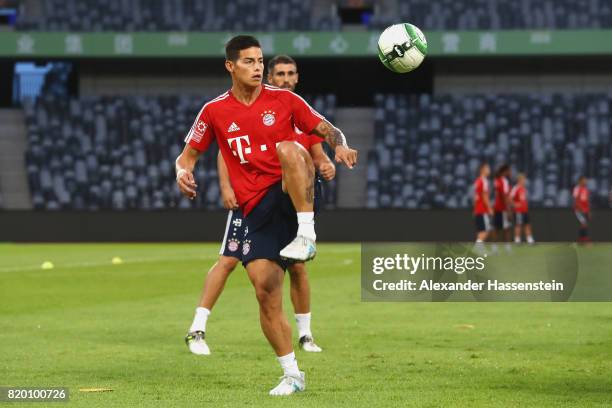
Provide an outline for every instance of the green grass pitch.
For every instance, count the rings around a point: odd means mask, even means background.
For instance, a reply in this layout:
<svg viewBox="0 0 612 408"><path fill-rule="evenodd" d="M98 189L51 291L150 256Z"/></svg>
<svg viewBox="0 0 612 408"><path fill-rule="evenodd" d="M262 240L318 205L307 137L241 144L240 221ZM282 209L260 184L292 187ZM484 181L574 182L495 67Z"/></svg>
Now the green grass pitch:
<svg viewBox="0 0 612 408"><path fill-rule="evenodd" d="M216 257L218 244L127 244L31 245L1 244L0 249L0 386L69 386L71 402L52 406L108 407L121 406L164 407L282 406L287 407L406 407L493 407L612 406L612 305L608 303L366 303L360 301L359 245L320 244L317 259L309 264L312 291L313 331L324 352L318 355L296 351L300 367L307 372L307 392L286 398L271 398L267 394L282 373L260 329L253 290L242 267L235 271L209 320L207 338L213 354L207 357L191 356L183 342L207 270ZM81 393L79 388L108 387L113 392ZM39 268L44 261L53 261L55 268L47 271ZM111 258L118 255L125 263L111 266ZM292 315L287 291L285 311ZM18 404L39 407L45 404Z"/></svg>

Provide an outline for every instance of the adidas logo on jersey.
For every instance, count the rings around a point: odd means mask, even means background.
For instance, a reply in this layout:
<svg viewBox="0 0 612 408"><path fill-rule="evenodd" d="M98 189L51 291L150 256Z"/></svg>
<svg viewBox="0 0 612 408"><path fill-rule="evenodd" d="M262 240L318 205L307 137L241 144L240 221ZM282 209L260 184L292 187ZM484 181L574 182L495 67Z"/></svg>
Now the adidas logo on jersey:
<svg viewBox="0 0 612 408"><path fill-rule="evenodd" d="M227 133L232 132L239 131L240 129L236 123L234 122L232 122L232 123L229 127L227 131L229 132Z"/></svg>

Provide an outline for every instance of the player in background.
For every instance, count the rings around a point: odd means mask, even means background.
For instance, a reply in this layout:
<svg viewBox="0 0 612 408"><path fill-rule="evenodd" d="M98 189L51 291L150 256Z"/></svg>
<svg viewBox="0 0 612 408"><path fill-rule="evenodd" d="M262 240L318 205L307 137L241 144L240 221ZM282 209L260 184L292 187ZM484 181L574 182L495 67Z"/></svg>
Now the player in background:
<svg viewBox="0 0 612 408"><path fill-rule="evenodd" d="M205 340L206 327L208 318L223 289L229 275L236 267L241 260L241 245L244 234L245 223L229 178L228 170L220 152L217 161L220 188L224 207L229 210L227 223L218 261L213 266L207 274L199 304L196 309L194 318L185 340L191 352L198 355L210 355L210 350ZM288 266L290 281L290 296L294 309L300 347L306 352L321 352L321 348L315 344L311 329L310 288L305 263L297 262ZM294 91L298 81L297 63L289 56L279 55L270 60L268 64L268 83L277 87ZM320 138L299 133L298 141L311 155L315 168L327 182L335 177L335 167L323 149Z"/></svg>
<svg viewBox="0 0 612 408"><path fill-rule="evenodd" d="M494 240L501 242L506 242L506 250L510 252L511 248L509 243L511 240L511 230L510 213L511 207L509 178L511 174L511 170L509 164L502 164L496 172L494 183L495 192L494 211L494 227L495 225ZM497 252L497 245L493 244L493 252Z"/></svg>
<svg viewBox="0 0 612 408"><path fill-rule="evenodd" d="M589 242L590 240L588 234L588 228L590 220L590 215L589 192L587 185L587 180L586 176L581 176L578 181L578 184L573 188L574 206L574 211L580 225L578 242Z"/></svg>
<svg viewBox="0 0 612 408"><path fill-rule="evenodd" d="M522 234L524 232L526 240L529 244L533 244L535 242L533 237L528 210L527 190L525 186L526 182L526 178L523 173L519 173L517 177L517 184L511 189L510 196L513 204L515 224L514 239L514 243L520 243Z"/></svg>
<svg viewBox="0 0 612 408"><path fill-rule="evenodd" d="M264 65L261 46L255 37L239 35L227 42L225 67L232 77L232 88L203 106L185 140L186 145L176 161L177 184L183 194L192 200L197 194L197 187L193 175L193 170L201 154L216 140L228 171L230 181L246 223L245 235L242 244L242 261L253 286L258 303L262 330L273 349L284 374L279 384L270 391L270 395L288 395L305 389L305 374L299 370L292 345L291 330L282 309L282 286L287 260L304 261L311 259L316 254L314 223L314 167L311 157L296 141L295 127L307 134L314 134L325 139L335 153L335 160L351 168L357 163L357 151L348 147L345 136L297 95L288 90L262 85Z"/></svg>
<svg viewBox="0 0 612 408"><path fill-rule="evenodd" d="M486 163L482 163L479 168L479 176L475 181L473 187L474 192L473 209L475 220L475 224L477 233L476 238L476 244L475 248L481 253L484 253L484 243L488 237L491 227L490 217L493 213L490 203L489 194L490 194L488 178L490 174L490 166Z"/></svg>

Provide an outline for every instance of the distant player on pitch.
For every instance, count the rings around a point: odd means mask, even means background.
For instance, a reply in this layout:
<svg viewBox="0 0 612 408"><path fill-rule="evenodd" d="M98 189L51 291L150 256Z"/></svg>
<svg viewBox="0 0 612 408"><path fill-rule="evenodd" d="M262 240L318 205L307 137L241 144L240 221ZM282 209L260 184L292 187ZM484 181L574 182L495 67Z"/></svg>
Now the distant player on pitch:
<svg viewBox="0 0 612 408"><path fill-rule="evenodd" d="M476 248L480 251L484 251L484 243L488 237L491 227L490 216L494 213L490 205L490 200L489 196L490 192L488 178L490 174L490 167L486 162L480 165L478 178L475 181L473 187L474 194L473 205L473 210L477 234L476 239Z"/></svg>
<svg viewBox="0 0 612 408"><path fill-rule="evenodd" d="M519 173L517 177L517 183L511 190L510 195L513 205L515 226L514 237L514 243L520 243L522 234L524 233L527 243L532 244L535 242L532 234L532 229L528 209L527 190L525 185L526 183L526 178L523 173Z"/></svg>
<svg viewBox="0 0 612 408"><path fill-rule="evenodd" d="M291 330L282 309L282 287L285 269L289 261L308 261L316 255L314 220L314 167L311 156L297 142L296 126L303 133L316 135L324 138L334 151L336 160L351 168L357 163L357 152L349 147L343 134L309 106L303 99L288 90L262 85L263 73L263 57L260 43L253 36L236 36L227 43L225 67L232 77L232 88L203 106L186 138L185 148L176 161L177 182L182 194L193 199L198 191L192 172L200 155L216 140L228 170L230 181L246 223L246 230L242 245L242 262L252 283L258 301L262 331L275 352L284 373L279 384L270 391L270 395L288 395L305 389L305 374L299 370L292 345Z"/></svg>
<svg viewBox="0 0 612 408"><path fill-rule="evenodd" d="M574 188L573 192L574 204L574 211L580 225L579 232L578 242L584 243L590 241L588 233L588 228L591 216L590 215L589 191L587 185L587 180L586 176L580 176L578 183Z"/></svg>
<svg viewBox="0 0 612 408"><path fill-rule="evenodd" d="M510 219L511 212L510 187L509 178L511 174L511 169L508 164L504 164L496 171L494 183L495 192L494 211L494 227L495 225L494 240L501 242L506 242L506 250L510 251L511 229L512 225ZM493 244L493 252L496 252L496 244Z"/></svg>
<svg viewBox="0 0 612 408"><path fill-rule="evenodd" d="M193 321L185 340L191 352L198 355L209 355L210 350L205 340L206 327L208 318L223 289L228 277L242 259L242 243L246 225L239 207L234 190L231 184L227 168L221 154L217 158L220 187L224 206L229 212L219 258L207 274L199 304L196 309ZM300 347L306 352L319 352L323 350L314 341L311 329L310 289L305 262L296 262L288 266L291 287L290 294L294 309ZM268 83L277 87L294 91L298 81L297 64L290 56L279 55L270 60L268 64ZM315 168L325 180L332 180L335 176L335 167L323 149L320 138L298 133L298 141L311 155ZM315 196L319 190L319 180L317 180ZM236 124L233 129L235 133L240 130Z"/></svg>

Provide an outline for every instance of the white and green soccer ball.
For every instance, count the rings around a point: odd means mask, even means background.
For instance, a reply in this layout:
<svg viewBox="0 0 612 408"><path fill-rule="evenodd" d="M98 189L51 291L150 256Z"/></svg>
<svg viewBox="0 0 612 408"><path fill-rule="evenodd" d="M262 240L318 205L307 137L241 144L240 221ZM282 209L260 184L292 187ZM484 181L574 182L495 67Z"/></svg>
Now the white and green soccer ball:
<svg viewBox="0 0 612 408"><path fill-rule="evenodd" d="M425 37L419 28L414 25L407 23L402 23L390 26L383 31L380 36L378 42L378 54L381 61L387 68L396 73L406 73L414 70L421 64L427 54L427 42Z"/></svg>

